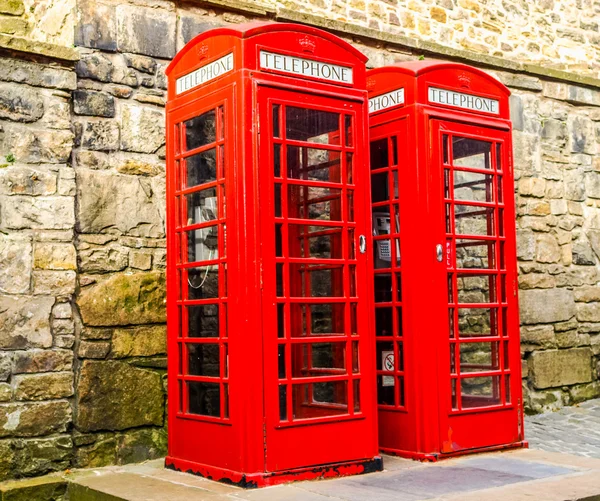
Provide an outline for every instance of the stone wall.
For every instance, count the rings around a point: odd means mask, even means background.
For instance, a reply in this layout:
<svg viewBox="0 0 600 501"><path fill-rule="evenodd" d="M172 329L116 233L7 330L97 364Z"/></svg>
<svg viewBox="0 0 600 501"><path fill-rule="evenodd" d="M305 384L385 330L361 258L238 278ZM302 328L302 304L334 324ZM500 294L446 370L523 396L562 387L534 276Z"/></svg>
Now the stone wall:
<svg viewBox="0 0 600 501"><path fill-rule="evenodd" d="M449 1L436 8L424 2L298 2L287 12L285 2L244 2L224 0L184 3L161 0L78 0L74 10L69 2L4 0L2 13L34 24L31 31L0 42L0 214L0 478L41 474L70 467L95 466L141 460L164 454L166 447L165 421L164 196L164 131L165 67L179 48L195 35L213 27L255 19L300 20L324 27L348 40L370 57L370 67L431 55L469 62L485 69L511 87L514 135L525 396L529 412L559 408L600 394L600 81L591 79L598 56L557 59L534 52L531 58L563 70L584 60L591 65L574 74L513 62L528 45L514 42L514 50L501 53L484 45L485 18L492 12L505 23L497 40L509 40L519 12L530 12L533 20L543 17L532 4L516 7L509 1L499 5ZM595 26L579 18L577 31L585 40L576 46L592 55ZM541 47L547 42L543 30L559 31L558 21L523 34ZM420 41L389 33L394 30L411 35L404 13L411 11ZM575 27L564 3L556 0L544 8L562 16ZM468 50L455 50L471 23L474 31ZM66 13L59 28L43 21L53 13ZM442 24L455 30L450 41L441 38ZM448 43L448 47L427 42L429 38ZM394 29L393 9L401 23ZM430 34L420 32L428 19ZM75 28L70 48L69 23ZM320 12L328 19L301 11Z"/></svg>

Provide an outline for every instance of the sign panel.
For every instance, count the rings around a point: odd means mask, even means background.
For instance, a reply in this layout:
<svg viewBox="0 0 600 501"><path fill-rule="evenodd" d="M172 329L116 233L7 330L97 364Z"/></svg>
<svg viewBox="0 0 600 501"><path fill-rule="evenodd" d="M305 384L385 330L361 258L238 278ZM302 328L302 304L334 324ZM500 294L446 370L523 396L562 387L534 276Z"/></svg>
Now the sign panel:
<svg viewBox="0 0 600 501"><path fill-rule="evenodd" d="M369 99L369 113L372 113L404 104L404 88L400 88L384 94Z"/></svg>
<svg viewBox="0 0 600 501"><path fill-rule="evenodd" d="M428 87L428 99L430 103L442 104L458 108L491 113L499 115L499 101L492 99L482 97L433 87Z"/></svg>
<svg viewBox="0 0 600 501"><path fill-rule="evenodd" d="M295 56L278 54L262 50L260 52L260 68L265 69L274 70L286 73L302 76L322 79L337 82L353 84L353 68L316 61Z"/></svg>
<svg viewBox="0 0 600 501"><path fill-rule="evenodd" d="M382 359L382 369L386 371L394 371L394 351L382 351L381 355ZM383 375L382 378L382 386L394 386L394 376L387 376Z"/></svg>
<svg viewBox="0 0 600 501"><path fill-rule="evenodd" d="M176 93L177 95L208 82L229 72L234 69L234 60L233 53L230 53L177 79L176 84Z"/></svg>

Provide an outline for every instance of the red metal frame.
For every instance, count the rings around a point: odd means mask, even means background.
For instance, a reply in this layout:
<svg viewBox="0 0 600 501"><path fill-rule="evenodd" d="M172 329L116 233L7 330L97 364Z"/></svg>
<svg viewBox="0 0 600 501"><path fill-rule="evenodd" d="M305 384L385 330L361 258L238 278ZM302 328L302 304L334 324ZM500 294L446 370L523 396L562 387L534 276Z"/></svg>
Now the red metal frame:
<svg viewBox="0 0 600 501"><path fill-rule="evenodd" d="M380 325L376 325L377 361L382 364L382 354L393 351L392 367L378 366L379 438L381 450L416 459L431 460L477 451L526 446L523 436L523 419L517 290L516 246L511 131L507 88L484 72L461 64L426 61L406 63L367 72L369 95L374 105L370 116L373 217L375 222L390 213L388 228L374 223L375 241L382 241L391 254L389 267L375 256L376 312L399 309L385 333ZM430 87L456 93L455 98L430 94ZM488 99L476 101L479 109L465 109L465 104L475 108L474 96Z"/></svg>
<svg viewBox="0 0 600 501"><path fill-rule="evenodd" d="M221 28L199 35L182 49L167 70L169 85L167 109L167 303L169 363L169 445L166 466L249 487L302 479L367 472L383 467L378 456L372 318L372 289L367 279L373 271L370 255L358 253L359 234L370 244L369 219L361 207L368 205L369 178L365 167L368 120L364 56L339 38L317 29L289 24L254 23L230 28ZM264 51L297 58L296 62L265 55ZM291 75L306 63L312 75Z"/></svg>

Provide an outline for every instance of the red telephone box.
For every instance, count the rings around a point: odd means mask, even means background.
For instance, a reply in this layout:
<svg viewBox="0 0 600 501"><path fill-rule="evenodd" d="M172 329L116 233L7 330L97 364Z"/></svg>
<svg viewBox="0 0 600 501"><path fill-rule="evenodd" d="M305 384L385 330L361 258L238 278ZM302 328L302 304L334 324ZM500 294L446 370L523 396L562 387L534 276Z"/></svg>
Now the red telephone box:
<svg viewBox="0 0 600 501"><path fill-rule="evenodd" d="M523 439L522 401L515 237L515 219L509 90L484 72L465 65L435 61L418 61L368 71L367 75L370 104L371 164L377 373L380 450L418 459L431 460L477 450L525 446Z"/></svg>
<svg viewBox="0 0 600 501"><path fill-rule="evenodd" d="M254 23L212 30L196 37L179 52L168 68L167 141L168 301L169 450L166 464L170 467L245 486L262 486L290 480L372 471L383 467L377 449L374 345L372 326L371 256L364 250L371 241L368 207L367 131L368 118L364 55L339 38L317 29L292 24Z"/></svg>

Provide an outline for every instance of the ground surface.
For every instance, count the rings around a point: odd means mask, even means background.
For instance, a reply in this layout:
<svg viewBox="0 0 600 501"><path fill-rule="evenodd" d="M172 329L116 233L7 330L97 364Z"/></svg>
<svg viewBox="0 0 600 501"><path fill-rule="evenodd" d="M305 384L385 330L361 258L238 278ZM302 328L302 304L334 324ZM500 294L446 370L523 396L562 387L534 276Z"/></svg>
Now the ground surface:
<svg viewBox="0 0 600 501"><path fill-rule="evenodd" d="M526 417L525 422L525 434L531 448L540 449L546 451L561 452L594 458L600 458L600 399L594 399L572 407L565 407L557 412L542 414Z"/></svg>

